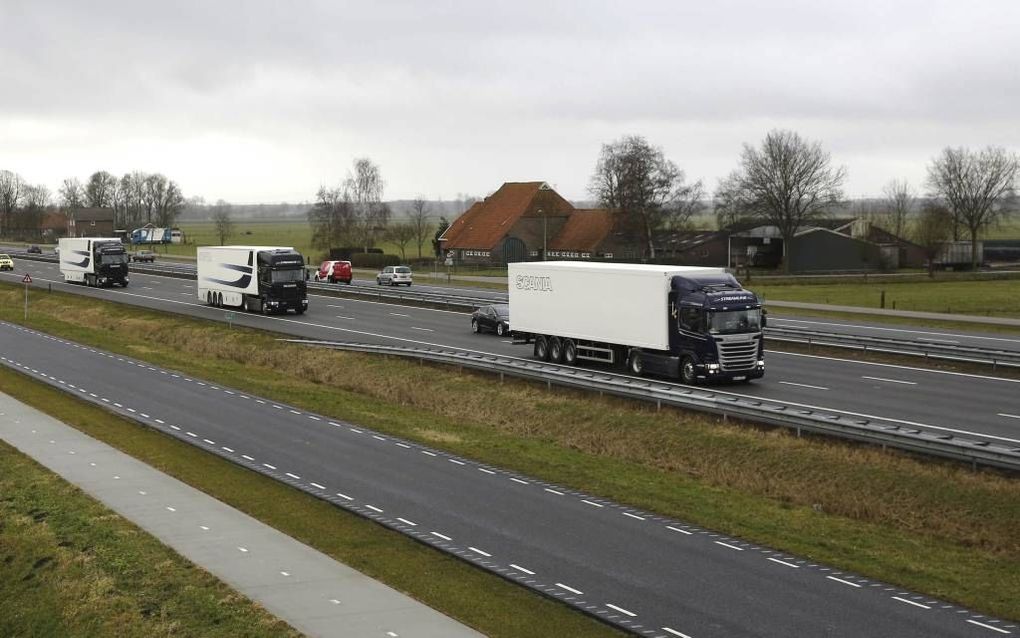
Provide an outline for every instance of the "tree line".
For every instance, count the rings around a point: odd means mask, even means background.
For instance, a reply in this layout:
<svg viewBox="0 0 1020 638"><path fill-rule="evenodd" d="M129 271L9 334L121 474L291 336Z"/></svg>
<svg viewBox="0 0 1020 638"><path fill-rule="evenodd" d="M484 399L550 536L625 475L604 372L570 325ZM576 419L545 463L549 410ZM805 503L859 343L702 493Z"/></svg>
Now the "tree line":
<svg viewBox="0 0 1020 638"><path fill-rule="evenodd" d="M86 208L108 208L114 212L114 225L119 228L132 228L148 223L161 227L172 226L187 202L178 183L160 173L130 172L119 178L106 171L96 171L83 183L78 177L70 177L63 180L56 193L56 201L46 186L29 184L17 173L7 170L0 170L0 233L8 234L15 229L23 232L38 231L46 211L56 206L65 211Z"/></svg>
<svg viewBox="0 0 1020 638"><path fill-rule="evenodd" d="M423 256L423 248L437 227L429 220L430 206L421 194L413 200L406 220L394 221L390 205L383 201L385 186L380 167L368 158L357 158L341 183L334 187L321 186L316 194L315 201L307 215L312 228L312 246L327 253L332 248L355 248L367 253L381 241L389 241L396 245L404 261L409 246L416 246L419 259ZM445 229L445 219L440 219L440 225Z"/></svg>
<svg viewBox="0 0 1020 638"><path fill-rule="evenodd" d="M772 130L758 146L744 144L736 169L719 182L712 199L719 228L730 229L762 224L776 227L785 244L784 268L788 270L790 241L799 231L845 204L842 188L848 174L845 167L835 166L820 143L807 140L792 130ZM928 196L912 229L908 222L920 199L905 180L893 180L884 188L885 202L881 215L882 226L900 238L910 236L929 253L929 264L949 237L958 240L965 235L972 241L972 266L977 266L977 242L981 233L1016 210L1018 201L1016 193L1020 167L1017 154L991 145L976 152L965 148L946 148L929 163L926 182ZM620 211L631 230L641 237L645 258L655 258L655 240L667 231L685 228L692 216L703 208L704 189L701 180L688 184L685 173L642 136L629 136L603 146L588 188L600 205Z"/></svg>

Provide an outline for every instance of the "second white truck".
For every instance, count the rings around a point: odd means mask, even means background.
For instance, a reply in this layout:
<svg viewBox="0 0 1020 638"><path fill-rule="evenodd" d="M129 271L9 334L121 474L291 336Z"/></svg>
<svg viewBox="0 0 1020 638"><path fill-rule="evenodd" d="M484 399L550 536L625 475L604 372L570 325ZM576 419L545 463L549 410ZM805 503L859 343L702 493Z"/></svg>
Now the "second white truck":
<svg viewBox="0 0 1020 638"><path fill-rule="evenodd" d="M763 332L764 321L760 300L721 268L575 262L526 262L509 264L510 326L516 338L534 342L534 357L544 360L571 365L583 360L612 364L625 364L631 375L650 373L679 378L689 385L704 380L747 381L764 375Z"/></svg>
<svg viewBox="0 0 1020 638"><path fill-rule="evenodd" d="M128 273L128 255L120 239L116 238L60 238L59 243L59 268L66 282L80 283L94 287L107 287L117 284L126 288L129 282Z"/></svg>
<svg viewBox="0 0 1020 638"><path fill-rule="evenodd" d="M293 310L298 314L304 313L308 307L303 256L290 247L250 246L210 246L197 248L197 293L200 300L210 305L224 307L235 307L268 314Z"/></svg>

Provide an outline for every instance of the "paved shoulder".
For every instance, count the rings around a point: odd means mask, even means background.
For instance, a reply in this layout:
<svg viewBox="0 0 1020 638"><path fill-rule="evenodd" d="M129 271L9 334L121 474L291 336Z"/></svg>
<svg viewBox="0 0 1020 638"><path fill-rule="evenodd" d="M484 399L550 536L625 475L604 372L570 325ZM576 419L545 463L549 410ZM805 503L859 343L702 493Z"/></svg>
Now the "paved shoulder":
<svg viewBox="0 0 1020 638"><path fill-rule="evenodd" d="M480 635L461 624L187 485L0 392L0 437L164 542L168 546L260 604L281 619L309 636L439 638Z"/></svg>

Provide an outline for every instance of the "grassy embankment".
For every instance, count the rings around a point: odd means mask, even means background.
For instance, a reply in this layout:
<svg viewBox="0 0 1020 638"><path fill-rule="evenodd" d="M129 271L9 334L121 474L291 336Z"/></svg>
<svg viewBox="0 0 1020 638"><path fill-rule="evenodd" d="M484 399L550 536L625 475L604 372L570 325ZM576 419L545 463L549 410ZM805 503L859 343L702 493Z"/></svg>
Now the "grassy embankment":
<svg viewBox="0 0 1020 638"><path fill-rule="evenodd" d="M299 636L297 632L172 550L8 445L0 442L0 636L108 636L129 637L170 636ZM38 387L5 371L0 387L46 400ZM67 410L74 400L57 396L52 406Z"/></svg>
<svg viewBox="0 0 1020 638"><path fill-rule="evenodd" d="M272 335L121 306L65 295L36 293L30 324L46 331L136 357L326 414L668 515L1009 618L1020 619L1020 482L1012 478L845 443L792 436L783 430L726 424L712 418L571 392L549 391L529 383L499 381L469 373L347 353L305 350L275 341ZM308 515L295 516L286 508L273 515L278 504L311 500L280 485L269 499L247 489L236 490L231 472L244 472L210 457L204 470L180 468L171 472L293 535L486 631L471 610L503 582L476 573L477 585L449 599L442 594L450 578L409 579L406 570L388 571L385 550L362 552L355 546L337 546L336 534L318 534L321 519L355 519L321 504L307 503ZM497 622L500 635L539 635L534 623L551 616L540 599L521 595L523 624ZM185 452L167 439L147 432L161 443L132 446L132 451L163 467ZM0 318L18 322L19 288L0 286ZM99 435L123 446L124 433Z"/></svg>

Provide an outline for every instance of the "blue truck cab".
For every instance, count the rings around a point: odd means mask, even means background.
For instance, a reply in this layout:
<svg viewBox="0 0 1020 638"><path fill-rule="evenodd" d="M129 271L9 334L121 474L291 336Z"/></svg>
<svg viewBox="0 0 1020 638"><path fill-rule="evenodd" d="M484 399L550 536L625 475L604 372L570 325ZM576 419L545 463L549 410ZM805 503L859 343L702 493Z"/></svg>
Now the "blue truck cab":
<svg viewBox="0 0 1020 638"><path fill-rule="evenodd" d="M764 376L763 333L765 318L761 303L754 293L743 288L732 275L725 273L672 276L669 295L670 309L670 351L679 359L678 375L683 383L696 383L700 381L746 381Z"/></svg>

